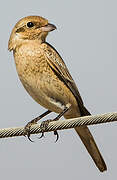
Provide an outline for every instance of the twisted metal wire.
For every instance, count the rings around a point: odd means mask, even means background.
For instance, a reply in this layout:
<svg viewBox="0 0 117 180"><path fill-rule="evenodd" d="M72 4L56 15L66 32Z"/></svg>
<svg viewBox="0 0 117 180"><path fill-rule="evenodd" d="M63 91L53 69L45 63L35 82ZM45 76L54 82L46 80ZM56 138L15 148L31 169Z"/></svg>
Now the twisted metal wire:
<svg viewBox="0 0 117 180"><path fill-rule="evenodd" d="M52 122L49 123L45 131L45 132L59 130L73 128L79 126L90 125L104 123L117 121L117 112L113 113L108 113L99 115L95 115L82 117L70 119L65 120L61 120ZM21 136L25 135L23 133L24 127L13 127L15 128L10 128L0 129L0 138L4 138L17 136ZM40 127L41 123L40 123L32 126L30 130L30 134L35 134L40 133L42 132Z"/></svg>

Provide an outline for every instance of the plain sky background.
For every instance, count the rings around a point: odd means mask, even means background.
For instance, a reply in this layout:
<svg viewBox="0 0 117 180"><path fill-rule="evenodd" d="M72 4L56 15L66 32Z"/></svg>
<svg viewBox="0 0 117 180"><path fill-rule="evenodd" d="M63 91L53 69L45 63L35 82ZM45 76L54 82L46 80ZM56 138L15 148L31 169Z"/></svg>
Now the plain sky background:
<svg viewBox="0 0 117 180"><path fill-rule="evenodd" d="M21 18L30 15L40 15L49 19L49 21L57 26L57 30L50 33L47 39L47 41L55 47L61 55L66 63L79 89L85 104L92 114L97 114L109 112L115 112L117 109L117 30L117 1L115 0L65 0L35 0L31 1L27 0L11 1L6 0L1 1L0 10L0 83L0 128L19 126L24 126L30 120L46 110L36 103L27 93L24 89L18 78L15 67L12 53L8 52L7 45L11 30L17 21ZM70 130L60 131L60 138L58 142L54 144L55 136L51 133L46 133L46 138L39 140L36 138L40 135L31 136L35 143L31 143L25 137L21 137L5 139L0 139L0 179L10 179L15 180L26 179L30 180L34 179L53 180L68 179L66 180L77 179L86 179L105 180L116 179L117 169L117 143L116 139L117 135L117 122L100 125L90 126L90 128L102 153L108 167L108 171L103 173L99 172L74 130ZM55 114L48 116L53 118Z"/></svg>

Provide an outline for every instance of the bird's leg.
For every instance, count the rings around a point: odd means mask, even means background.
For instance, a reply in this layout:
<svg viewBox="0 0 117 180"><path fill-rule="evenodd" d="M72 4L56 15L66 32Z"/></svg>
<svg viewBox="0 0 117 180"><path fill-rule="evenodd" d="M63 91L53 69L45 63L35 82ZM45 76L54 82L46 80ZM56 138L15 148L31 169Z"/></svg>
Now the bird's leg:
<svg viewBox="0 0 117 180"><path fill-rule="evenodd" d="M31 126L35 124L41 119L50 113L52 112L49 110L48 110L39 116L35 118L29 122L27 124L24 128L24 135L27 135L28 139L32 142L33 142L30 137L30 130Z"/></svg>
<svg viewBox="0 0 117 180"><path fill-rule="evenodd" d="M42 138L44 136L44 132L48 126L49 123L54 121L58 121L69 109L71 105L72 104L67 104L63 111L59 114L56 118L44 121L41 123L40 127L42 130ZM57 137L55 142L57 142L59 138L59 135L57 131L58 130L54 131L54 135L58 136ZM41 137L40 136L40 138L41 138Z"/></svg>

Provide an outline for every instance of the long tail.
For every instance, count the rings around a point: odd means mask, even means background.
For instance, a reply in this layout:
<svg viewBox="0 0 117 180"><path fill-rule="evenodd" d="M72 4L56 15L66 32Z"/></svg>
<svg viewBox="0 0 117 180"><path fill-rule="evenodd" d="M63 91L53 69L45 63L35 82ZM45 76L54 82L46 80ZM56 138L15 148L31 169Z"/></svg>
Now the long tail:
<svg viewBox="0 0 117 180"><path fill-rule="evenodd" d="M85 146L90 155L94 161L99 170L102 172L106 170L107 170L107 168L103 158L98 148L92 135L87 126L84 126L80 127L76 127L75 129L77 133L80 137L80 138ZM91 115L89 111L88 111L83 105L81 109L80 107L80 112L77 111L77 113L74 108L74 112L73 110L72 114L66 115L63 116L67 119L72 118L73 118L81 116L84 116Z"/></svg>
<svg viewBox="0 0 117 180"><path fill-rule="evenodd" d="M107 170L107 168L103 158L98 148L92 135L87 126L82 126L84 127L76 127L75 129L77 133L80 137L87 150L91 156L94 161L96 165L102 173L103 171Z"/></svg>

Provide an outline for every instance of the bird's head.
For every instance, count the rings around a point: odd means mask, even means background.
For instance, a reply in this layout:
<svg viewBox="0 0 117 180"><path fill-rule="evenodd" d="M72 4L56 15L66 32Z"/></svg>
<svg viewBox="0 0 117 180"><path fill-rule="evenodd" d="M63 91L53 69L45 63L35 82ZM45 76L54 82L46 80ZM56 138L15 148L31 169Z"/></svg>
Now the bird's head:
<svg viewBox="0 0 117 180"><path fill-rule="evenodd" d="M56 29L56 26L52 24L48 23L48 20L42 17L38 16L28 16L24 18L23 18L17 22L17 23L13 29L11 34L10 37L8 44L8 48L11 52L11 50L15 50L16 47L25 41L35 40L39 40L40 43L44 42L46 37L48 33L48 32L52 31Z"/></svg>

